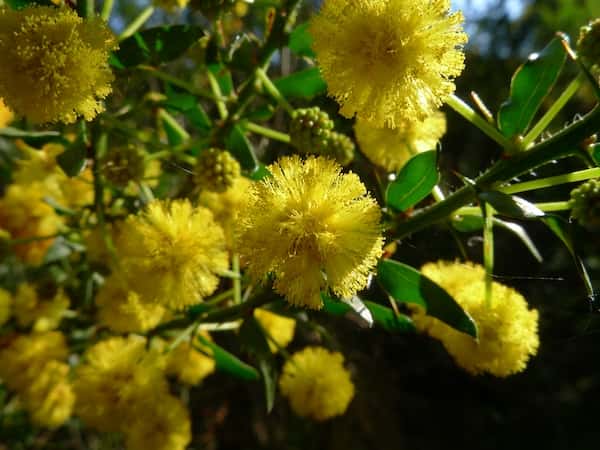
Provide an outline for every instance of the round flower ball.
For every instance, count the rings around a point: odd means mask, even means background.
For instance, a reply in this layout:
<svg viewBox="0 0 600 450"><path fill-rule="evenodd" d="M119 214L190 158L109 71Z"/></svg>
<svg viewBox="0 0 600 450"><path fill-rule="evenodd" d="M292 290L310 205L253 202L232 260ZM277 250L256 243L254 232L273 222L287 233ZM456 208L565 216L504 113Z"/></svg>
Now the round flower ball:
<svg viewBox="0 0 600 450"><path fill-rule="evenodd" d="M416 326L441 341L448 352L459 366L474 375L488 373L501 378L523 371L532 355L536 355L539 346L537 310L530 310L524 297L513 289L497 282L492 282L492 293L489 303L485 298L485 271L482 266L469 263L447 262L442 261L424 265L421 270L424 275L443 287L476 322L478 330L477 339L456 330L434 318L418 313L414 316Z"/></svg>
<svg viewBox="0 0 600 450"><path fill-rule="evenodd" d="M341 166L334 161L324 157L308 157L305 161L296 155L285 157L267 168L272 175L250 186L245 214L240 217L238 249L249 274L257 280L270 273L274 275L273 288L291 304L316 309L323 307L320 292L329 289L339 297L348 298L367 286L369 276L382 252L383 241L380 223L381 212L375 200L368 195L365 187L355 173L341 173Z"/></svg>
<svg viewBox="0 0 600 450"><path fill-rule="evenodd" d="M354 388L349 371L344 368L344 356L338 352L331 352L321 347L308 347L296 353L285 363L279 382L279 387L282 394L288 398L292 410L299 416L311 418L318 421L323 421L344 414L354 395Z"/></svg>
<svg viewBox="0 0 600 450"><path fill-rule="evenodd" d="M340 103L340 113L349 118L356 117L379 127L387 126L393 129L405 120L423 120L437 110L455 90L454 78L462 72L464 65L463 45L468 39L462 28L463 17L460 12L449 13L450 0L325 0L319 14L312 19L310 31L314 38L313 47L330 95Z"/></svg>
<svg viewBox="0 0 600 450"><path fill-rule="evenodd" d="M18 10L0 8L0 54L4 63L0 65L0 96L16 114L25 116L33 123L59 122L74 123L80 115L86 120L92 119L105 108L100 102L110 94L113 75L108 64L109 52L117 48L117 41L105 23L100 18L82 19L72 9L40 6L31 6Z"/></svg>

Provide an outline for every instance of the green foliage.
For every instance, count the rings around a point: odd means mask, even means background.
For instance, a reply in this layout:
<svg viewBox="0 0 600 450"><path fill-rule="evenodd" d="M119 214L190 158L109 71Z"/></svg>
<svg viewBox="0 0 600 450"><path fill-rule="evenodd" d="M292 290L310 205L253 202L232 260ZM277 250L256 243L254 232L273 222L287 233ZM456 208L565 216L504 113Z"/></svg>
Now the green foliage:
<svg viewBox="0 0 600 450"><path fill-rule="evenodd" d="M408 163L403 167L397 175L395 180L388 186L386 193L386 203L397 211L405 211L416 204L430 194L432 190L439 180L439 175L437 167L437 151L428 151L419 154L410 159Z"/></svg>
<svg viewBox="0 0 600 450"><path fill-rule="evenodd" d="M325 82L321 76L318 68L314 67L299 71L285 77L274 80L274 84L282 95L288 99L295 98L306 99L310 100L316 96L325 92L327 87Z"/></svg>
<svg viewBox="0 0 600 450"><path fill-rule="evenodd" d="M248 380L252 381L260 379L260 374L255 368L244 362L232 354L215 343L207 339L200 335L197 336L202 345L209 348L216 363L217 369L227 373L233 376L244 380Z"/></svg>
<svg viewBox="0 0 600 450"><path fill-rule="evenodd" d="M481 201L488 203L499 213L506 216L519 219L534 219L542 217L545 215L537 206L517 196L510 195L497 191L488 191L486 192L481 192L478 196Z"/></svg>

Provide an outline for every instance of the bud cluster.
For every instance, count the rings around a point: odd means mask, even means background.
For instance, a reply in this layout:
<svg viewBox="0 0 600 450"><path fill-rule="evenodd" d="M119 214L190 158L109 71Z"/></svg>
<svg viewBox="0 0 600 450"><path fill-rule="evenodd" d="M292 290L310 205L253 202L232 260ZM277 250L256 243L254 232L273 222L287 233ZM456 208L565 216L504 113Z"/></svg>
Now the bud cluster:
<svg viewBox="0 0 600 450"><path fill-rule="evenodd" d="M592 179L582 184L572 191L569 203L571 210L571 215L574 219L578 220L580 224L588 228L596 229L600 228L600 179Z"/></svg>
<svg viewBox="0 0 600 450"><path fill-rule="evenodd" d="M194 175L196 184L203 189L215 192L223 192L233 185L234 182L240 175L241 170L238 162L228 151L215 148L209 148L201 153L198 159Z"/></svg>
<svg viewBox="0 0 600 450"><path fill-rule="evenodd" d="M108 181L117 186L125 187L131 181L139 181L143 179L145 171L145 164L146 152L141 148L132 144L116 147L109 149L107 153L102 159L101 166L103 175Z"/></svg>

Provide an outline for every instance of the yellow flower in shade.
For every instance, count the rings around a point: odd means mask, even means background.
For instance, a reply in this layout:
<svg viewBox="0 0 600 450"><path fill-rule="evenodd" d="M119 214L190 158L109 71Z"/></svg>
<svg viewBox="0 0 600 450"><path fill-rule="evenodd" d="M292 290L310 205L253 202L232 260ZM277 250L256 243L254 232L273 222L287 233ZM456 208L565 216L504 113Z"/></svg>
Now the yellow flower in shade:
<svg viewBox="0 0 600 450"><path fill-rule="evenodd" d="M174 376L181 382L190 385L194 385L199 383L207 376L214 372L215 368L215 361L210 355L210 349L202 347L206 354L197 350L191 346L189 342L182 342L167 355L166 374ZM209 334L203 334L205 338L210 339Z"/></svg>
<svg viewBox="0 0 600 450"><path fill-rule="evenodd" d="M0 344L0 378L10 389L20 392L25 391L32 383L46 363L52 360L63 361L67 359L68 351L64 336L59 332L48 332L5 336Z"/></svg>
<svg viewBox="0 0 600 450"><path fill-rule="evenodd" d="M354 386L351 380L350 374L344 367L344 358L342 354L337 352L330 352L326 349L321 347L308 347L296 353L285 363L279 382L280 391L288 399L293 412L302 417L309 417L318 421L323 421L338 415L343 415L354 395Z"/></svg>
<svg viewBox="0 0 600 450"><path fill-rule="evenodd" d="M15 113L23 115L34 123L59 122L70 123L75 122L78 116L83 116L85 120L91 120L105 108L100 101L110 94L113 75L108 65L109 52L117 48L116 40L104 21L100 18L82 19L72 9L34 6L15 11L7 8L0 9L0 54L4 60L12 63L0 65L0 95Z"/></svg>
<svg viewBox="0 0 600 450"><path fill-rule="evenodd" d="M165 394L159 395L151 394L146 400L143 409L133 418L131 424L126 424L125 439L127 450L185 450L191 439L191 425L188 410L180 400L170 395Z"/></svg>
<svg viewBox="0 0 600 450"><path fill-rule="evenodd" d="M1 288L0 289L0 326L4 325L11 317L12 301L12 297L11 293Z"/></svg>
<svg viewBox="0 0 600 450"><path fill-rule="evenodd" d="M285 348L292 340L294 336L296 321L293 319L279 315L265 309L258 308L254 310L254 316L268 336L268 340L269 346L272 352L277 352L279 348Z"/></svg>
<svg viewBox="0 0 600 450"><path fill-rule="evenodd" d="M173 12L179 9L186 8L190 0L153 0L154 5L165 10L169 12Z"/></svg>
<svg viewBox="0 0 600 450"><path fill-rule="evenodd" d="M69 366L65 363L52 360L46 363L33 380L31 384L22 395L25 408L30 414L32 422L37 425L49 428L57 428L66 422L71 415L75 401L75 397L71 386L69 382Z"/></svg>
<svg viewBox="0 0 600 450"><path fill-rule="evenodd" d="M436 319L423 315L421 311L414 316L417 327L425 331L433 337L439 339L458 365L473 374L489 373L499 377L504 377L524 370L530 357L536 354L539 346L537 310L529 310L525 299L513 289L496 282L492 282L492 294L490 304L486 303L485 297L484 268L478 265L447 262L440 261L436 263L429 263L422 267L422 273L444 288L476 322L479 334L477 340L448 326Z"/></svg>
<svg viewBox="0 0 600 450"><path fill-rule="evenodd" d="M418 153L436 149L437 143L446 131L446 123L445 114L437 112L423 121L404 121L394 129L386 127L377 128L360 119L355 122L355 134L361 150L373 164L381 167L389 172L398 172L412 156Z"/></svg>
<svg viewBox="0 0 600 450"><path fill-rule="evenodd" d="M59 230L62 220L55 212L43 199L45 195L44 185L39 182L26 185L12 184L8 188L3 198L0 198L0 230L6 230L12 239L22 239L42 237L56 234ZM52 245L54 238L48 239L36 240L12 246L13 251L25 262L34 265L41 264L48 248Z"/></svg>
<svg viewBox="0 0 600 450"><path fill-rule="evenodd" d="M464 55L460 48L468 39L461 26L464 16L459 12L449 14L450 0L325 0L318 15L313 18L310 30L314 38L313 47L329 92L341 104L340 113L349 118L355 116L378 127L386 126L394 128L406 120L423 120L434 112L456 90L453 79L461 73L464 66Z"/></svg>
<svg viewBox="0 0 600 450"><path fill-rule="evenodd" d="M129 289L124 281L120 278L118 274L112 274L105 282L99 290L96 299L96 304L98 308L98 322L119 333L138 332L145 332L153 328L161 322L166 312L165 308L158 304L150 304L141 301L137 293Z"/></svg>
<svg viewBox="0 0 600 450"><path fill-rule="evenodd" d="M193 208L188 200L175 200L171 202L154 201L140 214L128 218L122 228L117 250L130 287L139 294L142 301L158 303L169 308L181 309L199 302L204 297L213 293L219 282L218 274L228 269L228 256L226 251L223 230L213 219L211 212L205 208Z"/></svg>
<svg viewBox="0 0 600 450"><path fill-rule="evenodd" d="M35 287L29 284L21 284L18 288L13 301L13 312L19 326L24 327L32 326L32 330L36 332L50 331L58 327L63 316L70 304L69 299L60 288L51 298L40 298Z"/></svg>
<svg viewBox="0 0 600 450"><path fill-rule="evenodd" d="M99 342L85 351L83 364L76 368L73 386L76 398L75 412L87 425L106 432L120 432L129 427L129 420L144 409L144 400L149 397L165 395L169 392L163 372L163 360L157 352L146 350L146 339L130 335L128 338L115 337Z"/></svg>
<svg viewBox="0 0 600 450"><path fill-rule="evenodd" d="M253 183L245 177L239 176L234 181L232 186L223 192L216 192L207 190L203 190L200 194L198 204L207 208L213 213L215 221L221 225L225 233L227 243L230 248L235 248L234 238L235 234L235 229L239 213L247 200L247 193Z"/></svg>
<svg viewBox="0 0 600 450"><path fill-rule="evenodd" d="M62 197L62 204L67 207L72 208L80 208L80 207L93 204L94 200L93 175L91 169L87 168L77 176L73 177L66 177L60 181L60 186Z"/></svg>
<svg viewBox="0 0 600 450"><path fill-rule="evenodd" d="M378 205L368 194L358 176L352 173L342 174L341 168L335 161L322 157L308 157L304 162L297 156L282 158L268 168L272 175L253 185L249 192L249 201L240 220L239 251L247 266L248 273L256 279L271 273L275 275L274 288L292 304L317 309L322 306L320 291L330 288L338 297L349 298L367 285L369 275L382 251L383 240L379 223L381 214Z"/></svg>
<svg viewBox="0 0 600 450"><path fill-rule="evenodd" d="M5 105L1 97L0 100L0 128L4 128L4 127L8 126L13 119L14 115L10 109Z"/></svg>

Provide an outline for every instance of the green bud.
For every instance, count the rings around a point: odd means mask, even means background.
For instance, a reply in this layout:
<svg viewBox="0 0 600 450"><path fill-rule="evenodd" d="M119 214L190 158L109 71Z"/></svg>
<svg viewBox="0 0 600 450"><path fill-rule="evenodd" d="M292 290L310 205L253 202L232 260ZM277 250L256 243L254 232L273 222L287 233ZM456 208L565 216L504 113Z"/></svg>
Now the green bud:
<svg viewBox="0 0 600 450"><path fill-rule="evenodd" d="M141 148L132 144L122 146L109 149L105 156L101 159L101 170L105 178L111 183L117 186L124 187L131 181L139 181L143 179L145 171L145 162L146 152Z"/></svg>
<svg viewBox="0 0 600 450"><path fill-rule="evenodd" d="M234 181L240 176L241 170L238 161L227 151L215 148L210 148L200 153L194 173L195 182L203 189L216 192L223 192L233 185Z"/></svg>
<svg viewBox="0 0 600 450"><path fill-rule="evenodd" d="M591 67L600 65L600 19L596 19L587 25L580 28L580 33L576 47L578 56L580 57L587 66Z"/></svg>
<svg viewBox="0 0 600 450"><path fill-rule="evenodd" d="M571 192L571 196L569 203L571 210L571 217L577 220L582 225L590 229L600 229L600 179L593 179L587 181L576 188Z"/></svg>
<svg viewBox="0 0 600 450"><path fill-rule="evenodd" d="M345 166L351 163L354 157L355 145L353 141L347 136L343 134L335 132L332 132L329 137L326 150L323 154L329 155L337 160L341 165Z"/></svg>
<svg viewBox="0 0 600 450"><path fill-rule="evenodd" d="M307 153L322 154L326 148L329 137L334 127L334 123L329 117L327 113L322 111L317 107L299 109L294 111L290 128L291 143L295 147L302 153Z"/></svg>

